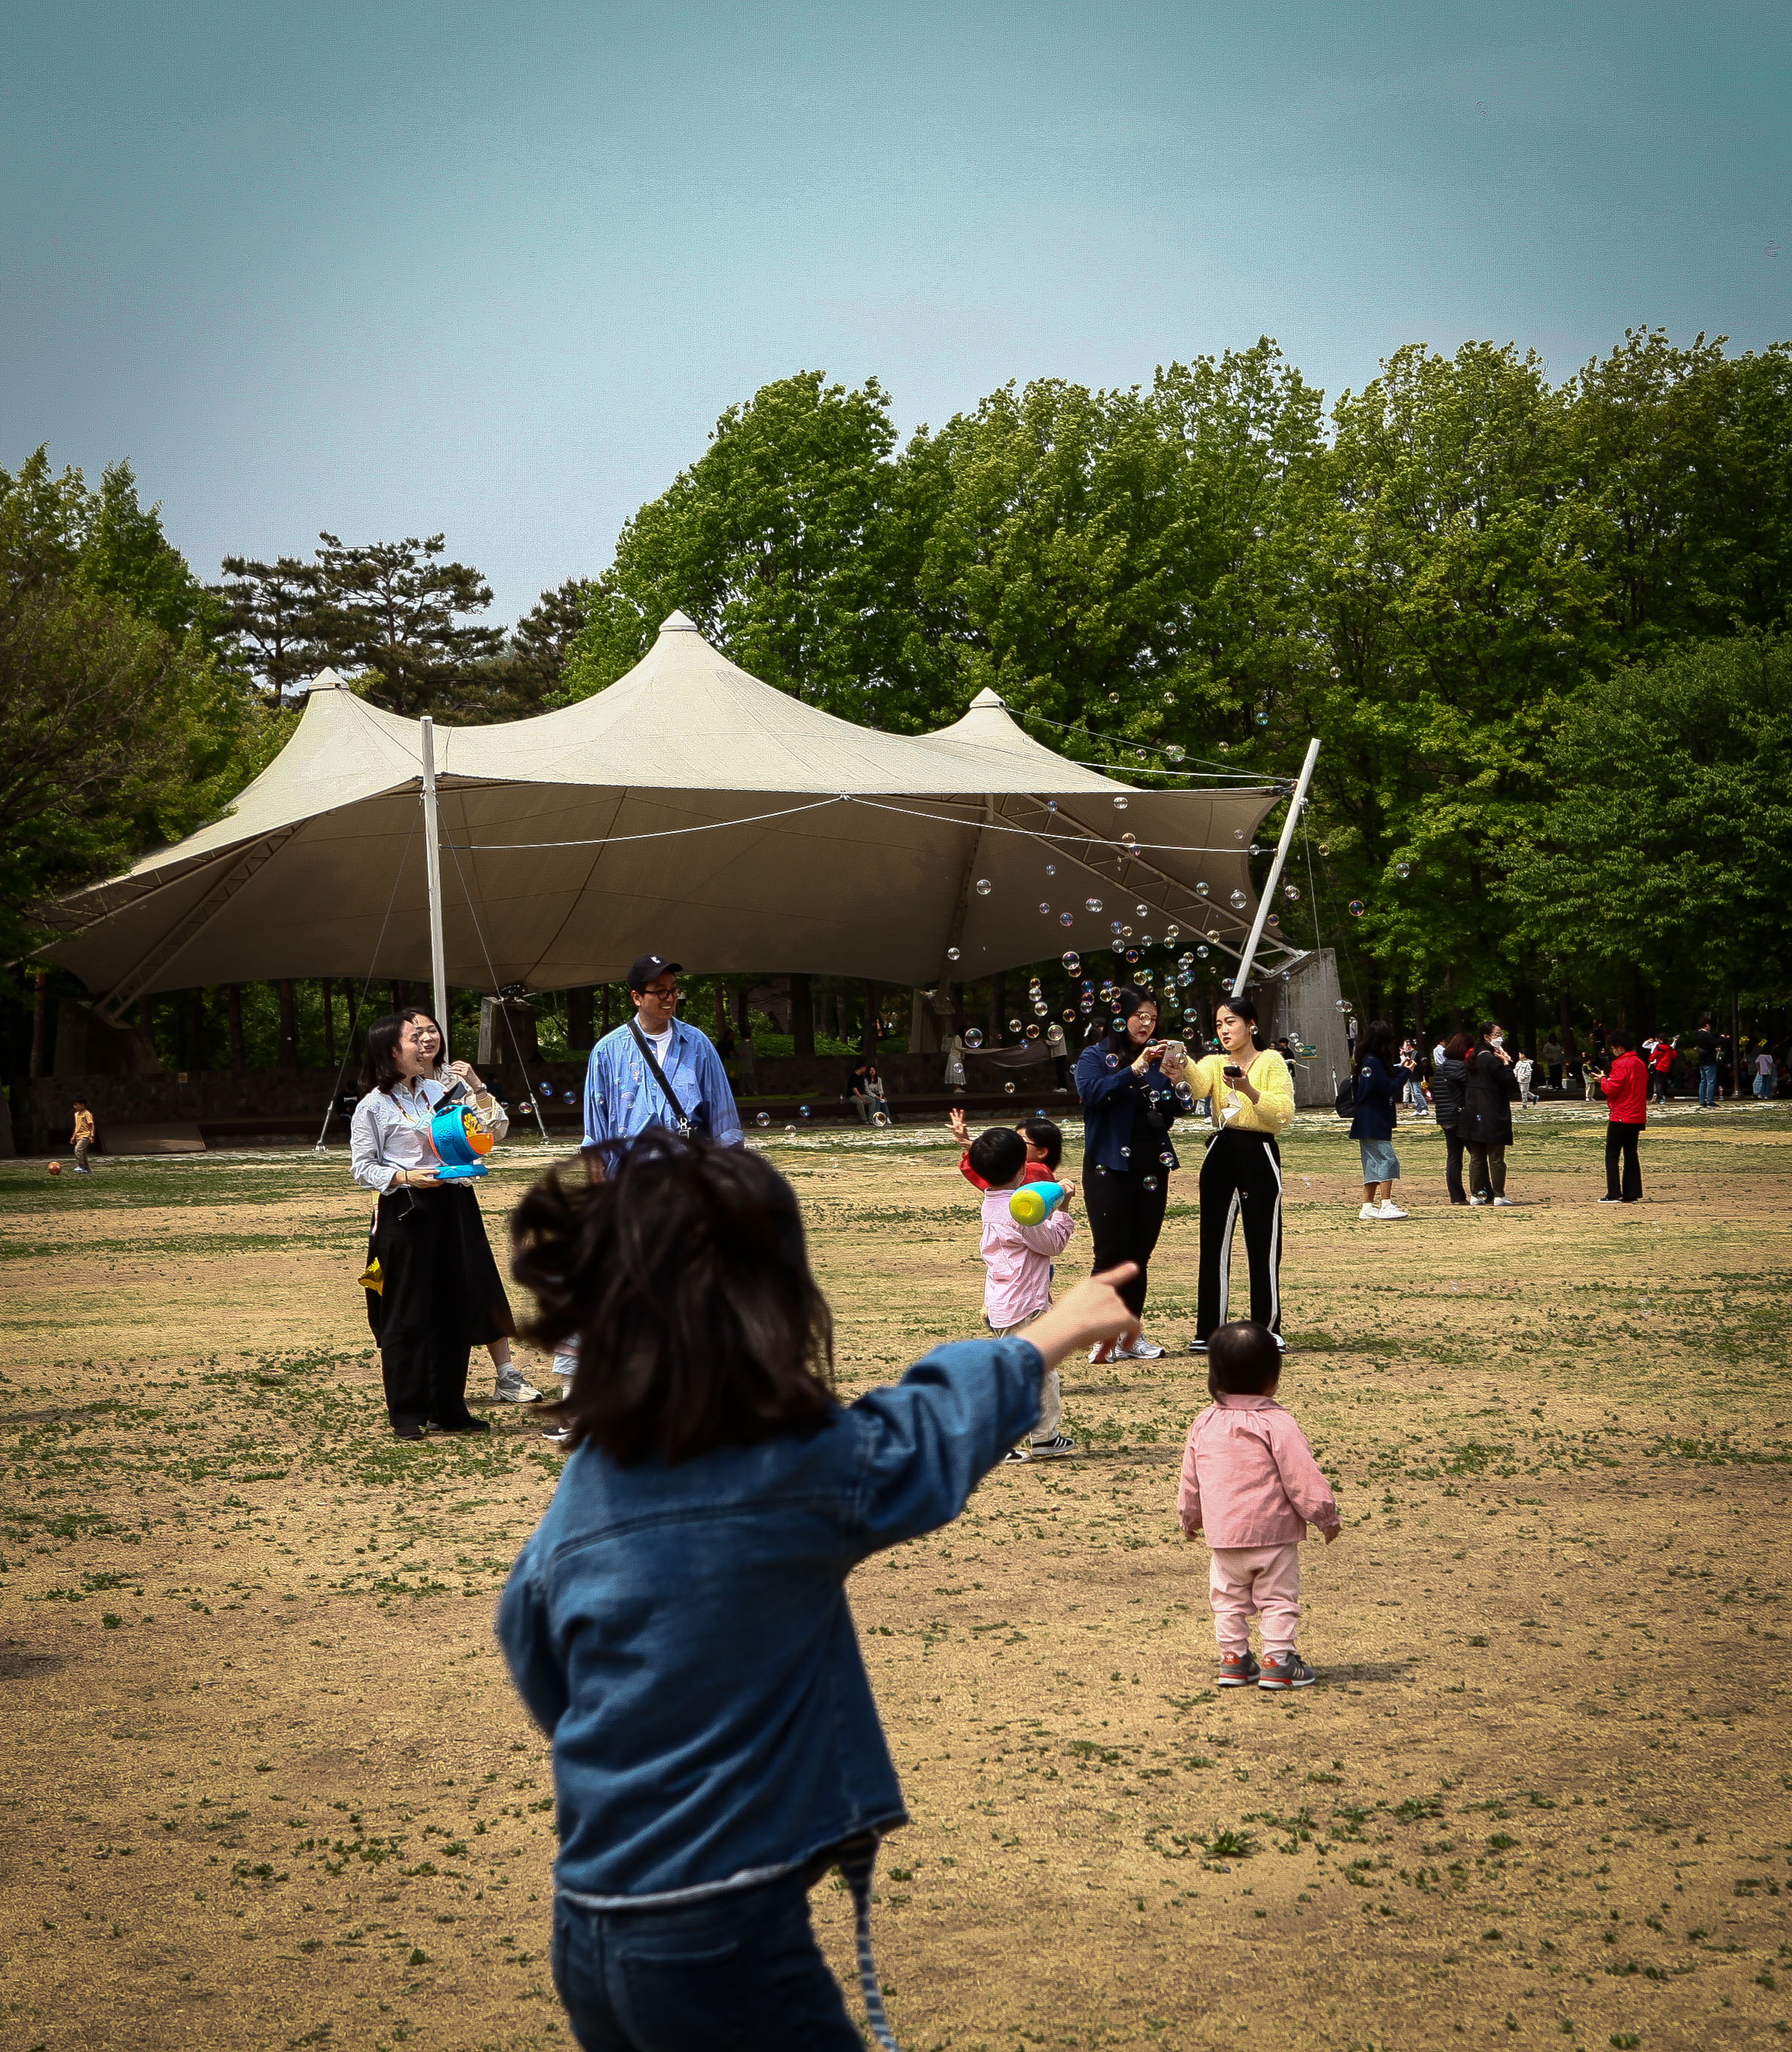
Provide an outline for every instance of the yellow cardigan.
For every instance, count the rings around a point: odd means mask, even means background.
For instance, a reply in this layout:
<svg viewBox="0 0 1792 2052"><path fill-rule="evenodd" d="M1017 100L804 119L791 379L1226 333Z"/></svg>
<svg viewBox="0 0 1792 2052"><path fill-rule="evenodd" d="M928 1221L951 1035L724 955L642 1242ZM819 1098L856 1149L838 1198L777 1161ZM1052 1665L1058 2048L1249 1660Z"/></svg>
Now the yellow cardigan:
<svg viewBox="0 0 1792 2052"><path fill-rule="evenodd" d="M1224 1068L1233 1058L1220 1051L1189 1065L1186 1073L1191 1096L1198 1102L1203 1096L1209 1098L1214 1127L1278 1134L1290 1124L1296 1111L1292 1076L1284 1058L1273 1048L1259 1051L1246 1066L1246 1078L1260 1095L1257 1104L1230 1090L1223 1076ZM1237 1105L1235 1116L1223 1118L1222 1107L1229 1098Z"/></svg>

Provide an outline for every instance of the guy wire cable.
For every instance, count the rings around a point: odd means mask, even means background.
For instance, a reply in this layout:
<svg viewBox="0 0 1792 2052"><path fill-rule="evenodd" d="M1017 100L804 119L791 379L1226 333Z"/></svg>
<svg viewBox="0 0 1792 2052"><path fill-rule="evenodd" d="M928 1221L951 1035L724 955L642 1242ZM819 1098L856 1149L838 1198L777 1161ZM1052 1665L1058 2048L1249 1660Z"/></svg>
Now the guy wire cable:
<svg viewBox="0 0 1792 2052"><path fill-rule="evenodd" d="M498 984L480 918L454 844L449 846L488 973L494 998L497 1001L528 1103L544 1147L550 1145L534 1086L531 1083L508 1010L508 1005Z"/></svg>

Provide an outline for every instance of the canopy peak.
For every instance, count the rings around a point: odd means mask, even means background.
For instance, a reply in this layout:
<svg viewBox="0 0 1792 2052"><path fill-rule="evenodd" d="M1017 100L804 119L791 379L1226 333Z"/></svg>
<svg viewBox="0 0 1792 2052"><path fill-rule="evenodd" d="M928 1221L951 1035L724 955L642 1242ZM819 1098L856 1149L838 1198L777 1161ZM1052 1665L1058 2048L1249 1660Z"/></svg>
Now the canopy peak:
<svg viewBox="0 0 1792 2052"><path fill-rule="evenodd" d="M661 622L660 632L700 632L696 623L681 610L675 609Z"/></svg>
<svg viewBox="0 0 1792 2052"><path fill-rule="evenodd" d="M314 691L322 690L350 690L351 687L343 677L331 668L326 668L317 674L311 681L309 689Z"/></svg>

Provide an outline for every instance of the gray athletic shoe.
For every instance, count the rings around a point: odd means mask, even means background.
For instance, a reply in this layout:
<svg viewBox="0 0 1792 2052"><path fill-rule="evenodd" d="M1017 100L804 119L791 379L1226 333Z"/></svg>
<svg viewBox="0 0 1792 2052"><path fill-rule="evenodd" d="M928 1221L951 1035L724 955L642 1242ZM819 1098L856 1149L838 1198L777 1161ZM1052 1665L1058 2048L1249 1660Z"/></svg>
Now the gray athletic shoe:
<svg viewBox="0 0 1792 2052"><path fill-rule="evenodd" d="M525 1379L514 1366L508 1366L496 1373L493 1401L527 1404L542 1401L542 1393Z"/></svg>
<svg viewBox="0 0 1792 2052"><path fill-rule="evenodd" d="M1256 1684L1261 1690L1273 1691L1312 1686L1318 1677L1296 1652L1292 1651L1280 1658L1272 1658L1264 1660Z"/></svg>

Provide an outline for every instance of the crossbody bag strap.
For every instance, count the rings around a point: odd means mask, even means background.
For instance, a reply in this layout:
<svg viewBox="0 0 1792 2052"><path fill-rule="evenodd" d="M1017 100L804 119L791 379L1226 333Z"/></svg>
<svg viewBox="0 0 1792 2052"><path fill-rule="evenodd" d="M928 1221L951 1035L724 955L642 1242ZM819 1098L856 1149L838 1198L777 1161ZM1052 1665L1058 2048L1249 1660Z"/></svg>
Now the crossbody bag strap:
<svg viewBox="0 0 1792 2052"><path fill-rule="evenodd" d="M682 1136L688 1138L695 1130L693 1122L673 1092L652 1048L640 1029L637 1021L630 1020L629 1028L667 1105L672 1113L676 1129Z"/></svg>

